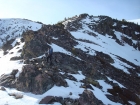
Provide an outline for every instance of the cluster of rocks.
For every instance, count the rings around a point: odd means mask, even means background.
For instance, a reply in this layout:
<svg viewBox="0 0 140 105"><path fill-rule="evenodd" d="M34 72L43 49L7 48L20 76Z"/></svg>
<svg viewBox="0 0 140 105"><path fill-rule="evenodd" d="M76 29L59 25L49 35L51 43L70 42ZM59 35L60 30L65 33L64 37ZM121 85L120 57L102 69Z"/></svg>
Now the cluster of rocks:
<svg viewBox="0 0 140 105"><path fill-rule="evenodd" d="M77 42L73 40L74 38L65 28L64 30L64 25L59 23L60 24L52 25L43 25L41 29L37 31L33 32L35 31L30 30L26 32L23 33L23 37L25 44L22 51L22 56L25 60L26 59L39 56L43 54L47 51L49 46L51 46L48 44L54 43L60 46L64 46L62 47L69 49L74 48L72 47L78 44Z"/></svg>
<svg viewBox="0 0 140 105"><path fill-rule="evenodd" d="M58 102L62 104L63 105L105 105L100 101L102 100L98 100L94 95L92 91L88 90L84 90L82 94L79 94L79 98L77 99L66 98L54 96L47 96L40 101L39 103L42 104L51 104L55 102Z"/></svg>

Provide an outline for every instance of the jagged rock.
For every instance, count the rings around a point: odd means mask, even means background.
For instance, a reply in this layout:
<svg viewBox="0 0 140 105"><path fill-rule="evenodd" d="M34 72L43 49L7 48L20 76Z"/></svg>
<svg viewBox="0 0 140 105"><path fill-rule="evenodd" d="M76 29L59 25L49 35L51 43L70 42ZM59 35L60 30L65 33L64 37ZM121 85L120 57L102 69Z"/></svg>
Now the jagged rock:
<svg viewBox="0 0 140 105"><path fill-rule="evenodd" d="M24 38L22 38L19 40L23 43L24 42Z"/></svg>
<svg viewBox="0 0 140 105"><path fill-rule="evenodd" d="M62 104L63 105L80 105L78 101L78 99L65 98L61 97L53 96L46 96L46 97L42 99L39 103L40 104L52 104L54 102L58 102Z"/></svg>
<svg viewBox="0 0 140 105"><path fill-rule="evenodd" d="M46 97L42 99L39 103L40 104L47 104L55 97L53 96L46 96Z"/></svg>
<svg viewBox="0 0 140 105"><path fill-rule="evenodd" d="M15 56L15 57L10 58L10 60L21 60L23 58L19 56Z"/></svg>
<svg viewBox="0 0 140 105"><path fill-rule="evenodd" d="M10 75L6 74L8 75L2 75L0 78L0 84L1 86L10 87L12 88L15 87L15 81L14 83L15 79L15 76L14 75Z"/></svg>
<svg viewBox="0 0 140 105"><path fill-rule="evenodd" d="M12 75L15 77L15 76L18 72L20 70L17 69L15 69L9 74Z"/></svg>
<svg viewBox="0 0 140 105"><path fill-rule="evenodd" d="M15 46L20 45L20 42L17 42L16 41Z"/></svg>
<svg viewBox="0 0 140 105"><path fill-rule="evenodd" d="M80 14L79 17L81 18L85 18L89 15L85 13L86 14Z"/></svg>
<svg viewBox="0 0 140 105"><path fill-rule="evenodd" d="M8 41L2 46L3 51L5 52L4 55L6 54L7 50L9 50L13 48L11 44L12 44L15 39L12 39Z"/></svg>
<svg viewBox="0 0 140 105"><path fill-rule="evenodd" d="M46 50L47 52L48 47L49 47L46 43L46 36L41 34L39 31L36 35L36 33L32 31L27 31L27 32L23 34L23 36L25 43L24 47L22 51L22 54L23 58L27 58L36 57L43 54Z"/></svg>
<svg viewBox="0 0 140 105"><path fill-rule="evenodd" d="M25 65L24 67L23 65L22 71L17 79L16 87L18 90L25 91L31 91L32 85L32 81L36 75L37 76L39 73L39 71L37 71L34 65Z"/></svg>
<svg viewBox="0 0 140 105"><path fill-rule="evenodd" d="M19 53L22 52L22 49L19 49L18 51Z"/></svg>
<svg viewBox="0 0 140 105"><path fill-rule="evenodd" d="M119 96L115 96L107 94L107 96L106 94L107 98L114 102L118 102L122 104L123 104L123 102Z"/></svg>
<svg viewBox="0 0 140 105"><path fill-rule="evenodd" d="M114 87L112 88L114 89L108 89L108 92L115 96L119 96L122 101L123 99L123 104L128 104L129 105L129 102L127 101L132 101L136 103L138 105L140 104L140 99L139 98L136 94L125 88L121 88L118 86Z"/></svg>
<svg viewBox="0 0 140 105"><path fill-rule="evenodd" d="M19 76L17 80L16 87L18 90L27 91L29 92L30 91L36 94L41 94L45 92L51 88L54 84L50 76L45 73L45 72L43 73L40 71L36 69L34 65L25 65L22 70L22 71Z"/></svg>
<svg viewBox="0 0 140 105"><path fill-rule="evenodd" d="M33 86L32 91L33 93L37 94L41 94L47 91L53 87L54 85L54 83L50 76L45 73L41 74L40 74L36 76L34 81L32 85Z"/></svg>
<svg viewBox="0 0 140 105"><path fill-rule="evenodd" d="M79 99L79 104L77 105L104 105L102 102L95 97L92 91L88 90L84 90Z"/></svg>
<svg viewBox="0 0 140 105"><path fill-rule="evenodd" d="M53 77L52 77L54 81L57 86L61 86L68 87L68 85L66 81L61 75L56 73L56 75L55 73Z"/></svg>
<svg viewBox="0 0 140 105"><path fill-rule="evenodd" d="M110 63L114 63L114 61L109 55L105 54L102 52L97 52L97 55L95 55L99 57L103 59L101 60L105 60L103 61Z"/></svg>

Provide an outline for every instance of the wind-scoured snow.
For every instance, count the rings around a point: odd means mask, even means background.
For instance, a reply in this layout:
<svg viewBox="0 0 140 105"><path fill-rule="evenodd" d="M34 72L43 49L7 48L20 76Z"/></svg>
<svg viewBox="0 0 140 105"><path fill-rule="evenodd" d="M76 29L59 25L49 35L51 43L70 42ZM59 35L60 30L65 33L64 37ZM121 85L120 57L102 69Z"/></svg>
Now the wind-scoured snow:
<svg viewBox="0 0 140 105"><path fill-rule="evenodd" d="M36 31L40 29L42 25L42 24L31 21L30 20L20 19L16 18L18 19L15 18L15 19L10 18L12 19L0 19L0 46L1 46L5 43L7 43L5 42L11 39L14 39L21 36L23 32L24 31L31 30Z"/></svg>

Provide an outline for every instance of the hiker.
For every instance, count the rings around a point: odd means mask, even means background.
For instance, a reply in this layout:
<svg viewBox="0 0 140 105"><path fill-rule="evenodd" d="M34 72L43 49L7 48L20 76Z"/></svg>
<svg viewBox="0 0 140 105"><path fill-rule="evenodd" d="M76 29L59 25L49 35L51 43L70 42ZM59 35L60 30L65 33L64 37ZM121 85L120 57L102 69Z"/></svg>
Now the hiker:
<svg viewBox="0 0 140 105"><path fill-rule="evenodd" d="M53 48L52 47L48 48L48 49L47 62L49 61L50 58L50 63L52 63L52 60Z"/></svg>

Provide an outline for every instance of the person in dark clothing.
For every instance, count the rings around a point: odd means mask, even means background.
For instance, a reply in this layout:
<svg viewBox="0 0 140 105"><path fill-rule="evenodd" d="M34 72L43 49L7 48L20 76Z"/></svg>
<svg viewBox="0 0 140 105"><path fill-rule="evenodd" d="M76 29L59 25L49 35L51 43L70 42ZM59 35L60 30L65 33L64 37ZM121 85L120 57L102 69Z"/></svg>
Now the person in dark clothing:
<svg viewBox="0 0 140 105"><path fill-rule="evenodd" d="M50 59L50 63L52 63L52 59L53 49L51 46L48 50L47 61L47 63Z"/></svg>

